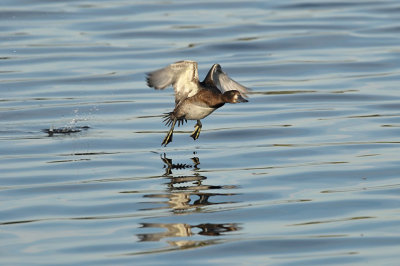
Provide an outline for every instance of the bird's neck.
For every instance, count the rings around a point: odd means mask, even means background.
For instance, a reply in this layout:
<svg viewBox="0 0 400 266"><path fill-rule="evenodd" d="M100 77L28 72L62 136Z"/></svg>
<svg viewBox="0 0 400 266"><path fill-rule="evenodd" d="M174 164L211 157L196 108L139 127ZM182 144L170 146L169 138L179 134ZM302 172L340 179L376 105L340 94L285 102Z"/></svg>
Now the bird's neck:
<svg viewBox="0 0 400 266"><path fill-rule="evenodd" d="M201 98L199 100L209 107L217 109L218 108L222 107L226 102L225 100L226 100L224 96L223 98L223 94L214 92L213 90L206 90L205 89L206 93L200 93L200 95L197 95Z"/></svg>

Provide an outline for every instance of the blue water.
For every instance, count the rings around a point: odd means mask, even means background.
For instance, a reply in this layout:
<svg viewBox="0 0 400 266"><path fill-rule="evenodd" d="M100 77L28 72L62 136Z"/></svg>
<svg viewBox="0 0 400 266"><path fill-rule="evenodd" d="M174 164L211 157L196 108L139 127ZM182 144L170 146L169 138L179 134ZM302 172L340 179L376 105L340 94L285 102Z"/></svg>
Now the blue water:
<svg viewBox="0 0 400 266"><path fill-rule="evenodd" d="M400 1L394 1L194 1L88 1L3 0L0 6L0 265L7 265L189 265L220 264L295 265L351 264L358 265L397 265L400 258L400 156ZM198 61L201 80L213 63L219 63L232 78L252 89L248 103L224 106L202 121L203 127L199 140L195 141L189 136L195 123L191 121L176 129L173 141L165 148L160 145L168 129L162 123L162 114L171 111L174 105L173 90L156 91L146 86L145 73L184 59ZM71 129L76 132L48 135L48 129Z"/></svg>

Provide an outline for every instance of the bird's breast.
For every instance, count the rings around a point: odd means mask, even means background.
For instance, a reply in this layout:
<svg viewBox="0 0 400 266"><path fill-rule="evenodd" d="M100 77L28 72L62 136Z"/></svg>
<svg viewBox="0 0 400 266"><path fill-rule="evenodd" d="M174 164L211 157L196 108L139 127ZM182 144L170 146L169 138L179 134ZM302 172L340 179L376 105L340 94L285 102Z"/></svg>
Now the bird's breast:
<svg viewBox="0 0 400 266"><path fill-rule="evenodd" d="M179 106L179 108L175 111L177 112L179 117L184 117L189 120L199 120L204 118L212 113L216 108L209 107L205 105L201 105L190 103L186 103Z"/></svg>

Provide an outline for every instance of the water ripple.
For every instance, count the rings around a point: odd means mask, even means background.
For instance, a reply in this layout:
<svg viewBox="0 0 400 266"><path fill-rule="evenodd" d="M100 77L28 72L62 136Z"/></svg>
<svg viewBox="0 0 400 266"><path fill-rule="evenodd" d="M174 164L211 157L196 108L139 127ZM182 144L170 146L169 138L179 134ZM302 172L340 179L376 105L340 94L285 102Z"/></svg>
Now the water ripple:
<svg viewBox="0 0 400 266"><path fill-rule="evenodd" d="M212 264L361 264L394 265L398 263L399 149L400 110L398 89L400 68L399 29L398 16L400 5L395 1L243 1L239 0L215 1L83 1L3 0L0 13L2 45L0 49L0 170L0 214L2 263L6 265L46 264L112 265L136 263L158 265L207 263ZM226 105L204 120L200 138L194 142L189 136L195 123L191 121L176 129L173 142L166 148L159 146L168 129L162 122L162 114L173 109L173 90L155 91L146 87L145 73L182 59L199 61L199 76L203 77L213 63L220 63L229 75L252 89L248 104Z"/></svg>

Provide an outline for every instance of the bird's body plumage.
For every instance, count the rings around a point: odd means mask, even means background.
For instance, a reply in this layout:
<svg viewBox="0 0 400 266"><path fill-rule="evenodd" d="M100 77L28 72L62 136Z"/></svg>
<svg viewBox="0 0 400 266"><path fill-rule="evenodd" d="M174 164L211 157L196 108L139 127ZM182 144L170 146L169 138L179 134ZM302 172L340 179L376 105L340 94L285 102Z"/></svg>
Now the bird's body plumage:
<svg viewBox="0 0 400 266"><path fill-rule="evenodd" d="M179 125L187 120L197 120L196 128L192 135L193 139L197 139L201 129L201 124L200 120L206 117L226 103L248 102L245 98L248 91L248 89L230 78L221 68L219 64L215 64L212 66L204 80L200 82L198 76L198 66L197 62L185 60L174 63L164 68L148 73L147 80L148 86L157 89L164 89L170 85L174 88L175 94L175 107L173 111L165 115L165 120L167 125L171 125L171 128L162 144L166 145L172 141L172 136L174 127L177 121Z"/></svg>

